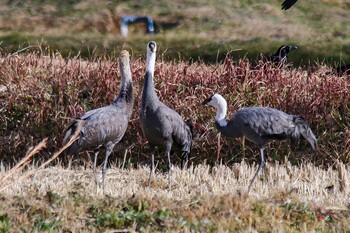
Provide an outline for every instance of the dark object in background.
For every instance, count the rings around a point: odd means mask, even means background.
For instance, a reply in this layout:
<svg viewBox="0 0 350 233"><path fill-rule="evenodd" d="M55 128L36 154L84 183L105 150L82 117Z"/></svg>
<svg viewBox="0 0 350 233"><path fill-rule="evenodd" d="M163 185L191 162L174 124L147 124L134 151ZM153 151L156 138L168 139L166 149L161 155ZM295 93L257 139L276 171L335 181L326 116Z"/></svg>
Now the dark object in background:
<svg viewBox="0 0 350 233"><path fill-rule="evenodd" d="M145 22L146 24L146 33L150 34L154 34L154 24L152 18L151 18L147 16L140 17L138 16L123 16L121 19L121 33L123 36L127 36L128 34L128 24L130 23Z"/></svg>
<svg viewBox="0 0 350 233"><path fill-rule="evenodd" d="M297 1L298 0L285 0L282 4L282 10L287 10L294 5Z"/></svg>
<svg viewBox="0 0 350 233"><path fill-rule="evenodd" d="M278 48L277 52L275 54L268 57L268 60L277 65L282 66L287 64L288 62L288 56L289 52L298 48L297 46L283 45L282 46Z"/></svg>

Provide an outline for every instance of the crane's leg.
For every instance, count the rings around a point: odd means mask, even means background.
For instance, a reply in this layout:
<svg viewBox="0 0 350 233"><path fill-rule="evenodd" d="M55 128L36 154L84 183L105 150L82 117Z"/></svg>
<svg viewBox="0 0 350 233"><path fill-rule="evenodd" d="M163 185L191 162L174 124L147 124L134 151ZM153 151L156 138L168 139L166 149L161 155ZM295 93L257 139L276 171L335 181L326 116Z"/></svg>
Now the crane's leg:
<svg viewBox="0 0 350 233"><path fill-rule="evenodd" d="M122 167L123 170L126 162L126 159L128 151L128 149L125 149L123 160Z"/></svg>
<svg viewBox="0 0 350 233"><path fill-rule="evenodd" d="M191 155L191 151L187 152L186 153L186 163L185 164L188 169L189 167L189 160Z"/></svg>
<svg viewBox="0 0 350 233"><path fill-rule="evenodd" d="M94 160L93 169L95 181L95 193L97 194L98 183L97 174L96 168L97 164L97 159L99 152L99 148L95 148L97 149L94 149Z"/></svg>
<svg viewBox="0 0 350 233"><path fill-rule="evenodd" d="M152 176L153 171L155 166L154 165L154 160L155 148L154 146L150 146L151 148L151 160L150 173L148 181L148 187L150 187L150 184Z"/></svg>
<svg viewBox="0 0 350 233"><path fill-rule="evenodd" d="M168 159L168 179L169 187L169 191L171 191L171 169L172 165L171 162L170 155L172 144L173 143L167 142L166 145L166 152Z"/></svg>
<svg viewBox="0 0 350 233"><path fill-rule="evenodd" d="M183 170L184 166L184 162L186 158L186 152L183 152L181 156L181 170Z"/></svg>
<svg viewBox="0 0 350 233"><path fill-rule="evenodd" d="M102 172L102 180L103 194L105 194L105 182L106 170L107 166L108 158L110 155L113 149L114 145L115 144L111 145L110 145L106 147L105 158L103 165Z"/></svg>
<svg viewBox="0 0 350 233"><path fill-rule="evenodd" d="M181 169L182 171L185 165L188 166L189 158L189 153L187 151L183 151L181 157Z"/></svg>
<svg viewBox="0 0 350 233"><path fill-rule="evenodd" d="M297 147L298 141L294 139L291 139L290 143L290 147L292 152L295 152Z"/></svg>
<svg viewBox="0 0 350 233"><path fill-rule="evenodd" d="M245 137L243 136L241 140L242 144L242 160L244 160L246 156L245 151Z"/></svg>
<svg viewBox="0 0 350 233"><path fill-rule="evenodd" d="M261 161L259 166L255 173L255 174L251 180L249 185L248 188L248 193L249 193L251 186L259 172L261 168L265 169L265 163L263 151L263 147L261 147L260 150L261 157Z"/></svg>
<svg viewBox="0 0 350 233"><path fill-rule="evenodd" d="M217 136L217 141L218 139L217 144L217 149L218 147L217 152L217 160L216 161L218 164L220 156L221 144L221 133L219 132Z"/></svg>
<svg viewBox="0 0 350 233"><path fill-rule="evenodd" d="M263 182L265 178L267 180L266 165L266 161L264 160L265 161L261 164L261 168L263 177Z"/></svg>

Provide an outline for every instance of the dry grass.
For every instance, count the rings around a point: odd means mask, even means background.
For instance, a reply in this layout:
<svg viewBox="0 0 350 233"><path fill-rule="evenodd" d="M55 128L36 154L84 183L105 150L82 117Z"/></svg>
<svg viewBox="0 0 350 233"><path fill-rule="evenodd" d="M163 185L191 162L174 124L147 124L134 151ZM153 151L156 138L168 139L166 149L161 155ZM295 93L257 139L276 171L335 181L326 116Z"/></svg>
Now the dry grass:
<svg viewBox="0 0 350 233"><path fill-rule="evenodd" d="M255 182L249 196L245 193L250 179L253 175L256 168L243 162L230 167L224 166L218 166L212 167L202 164L184 171L174 166L173 179L174 183L172 191L168 191L167 177L166 173L157 172L149 190L147 183L150 168L142 166L137 169L123 169L113 166L107 171L106 189L109 195L104 197L101 190L95 195L95 186L91 168L82 167L71 169L58 166L47 168L35 173L31 177L8 188L1 193L1 199L0 216L6 214L10 220L13 230L18 231L22 225L24 230L29 226L40 229L37 225L29 223L30 219L37 219L39 214L43 220L52 221L55 215L58 223L50 229L67 229L86 232L113 229L143 230L147 229L137 218L132 220L133 224L119 224L113 225L113 218L101 223L101 216L119 214L132 206L136 212L151 213L155 215L162 211L169 214L159 218L160 223L153 222L147 227L156 231L174 230L186 232L190 230L207 232L212 231L240 230L247 231L263 230L272 231L293 231L340 230L350 229L347 219L350 215L348 193L341 191L337 171L332 169L322 170L310 164L304 164L299 167L290 165L291 164L268 166L268 176L267 180ZM350 176L348 168L343 171L346 176ZM0 178L6 175L4 168L0 174ZM19 178L23 174L19 173L13 179ZM28 170L37 169L34 165ZM99 215L90 210L98 211Z"/></svg>
<svg viewBox="0 0 350 233"><path fill-rule="evenodd" d="M273 45L292 41L301 45L299 53L313 57L312 51L317 51L318 57L340 60L347 57L349 32L348 16L349 4L345 1L300 1L288 12L280 10L280 0L267 3L246 1L161 1L150 4L146 1L99 2L94 0L59 3L47 1L43 4L33 1L9 1L0 8L0 36L18 42L6 48L6 41L2 42L0 61L0 232L106 232L110 231L131 232L321 232L350 231L349 172L350 78L334 76L332 68L322 64L308 67L304 70L289 68L279 69L261 60L256 62L237 58L235 51L218 63L209 65L202 62L181 61L181 56L206 59L224 48L228 51L249 43L248 50L256 54ZM189 170L179 171L174 155L173 190L168 192L167 175L163 173L165 162L160 154L158 169L152 181L151 188L147 187L149 156L147 144L141 135L137 112L139 101L135 102L135 110L127 132L120 147L128 147L129 152L121 170L117 150L110 158L106 188L109 195L103 196L100 188L96 196L91 164L83 156L73 158L72 164L62 157L64 163L42 168L58 156L65 127L70 120L91 109L110 103L119 91L120 77L115 55L96 55L91 48L97 45L106 48L121 46L134 51L131 63L136 99L140 99L144 70L144 60L137 57L145 48L143 28L130 26L130 38L119 37L119 16L131 13L152 16L160 33L152 38L159 42L159 55L156 67L155 82L159 98L185 117L193 120L197 131ZM245 192L256 168L257 147L247 142L244 159L239 141L221 139L220 151L217 147L217 135L213 127L214 109L198 105L203 99L216 92L221 93L229 102L229 115L241 107L262 105L278 108L292 114L303 114L318 138L319 150L313 153L305 142L301 142L298 151L291 152L285 141L267 145L268 162L267 179L255 181L249 196ZM52 44L65 49L87 50L91 60L84 60L78 55L65 58L50 47L33 46L12 54L6 54L25 42L31 44ZM36 144L48 136L47 148L42 148L35 159L29 163L26 150ZM164 62L168 55L179 54L179 62Z"/></svg>
<svg viewBox="0 0 350 233"><path fill-rule="evenodd" d="M6 31L26 31L31 33L51 35L55 34L96 33L119 36L119 21L121 16L130 14L135 15L147 15L153 18L160 33L170 36L186 35L192 37L208 37L215 40L232 40L239 39L250 40L258 37L289 40L301 40L314 39L316 34L318 40L337 36L344 40L348 34L346 28L348 4L342 2L332 3L325 1L320 2L314 0L306 3L300 2L289 11L281 11L281 1L274 1L263 3L255 3L243 0L234 2L225 0L215 1L211 0L201 1L192 1L180 0L155 3L132 1L115 3L106 1L98 2L91 0L58 4L54 1L43 4L39 1L28 1L24 3L12 3L2 4L0 20L0 27ZM144 30L131 26L131 34L135 33L141 35ZM173 23L177 27L172 27L168 28Z"/></svg>
<svg viewBox="0 0 350 233"><path fill-rule="evenodd" d="M202 196L207 194L218 195L245 193L250 180L253 176L257 166L251 166L244 162L229 167L222 165L212 167L204 164L189 168L183 172L177 167L173 167L174 188L170 192L168 188L167 173L157 172L151 184L151 190L146 186L150 167L144 166L137 168L123 169L113 166L108 169L106 187L107 194L113 197L122 199L140 193L151 197L162 198L171 198L175 200L191 199L198 195ZM299 166L293 166L289 163L283 165L277 164L268 166L266 180L260 175L260 180L253 185L250 196L257 200L267 199L281 192L293 194L300 201L314 201L321 205L345 208L350 204L347 198L348 192L342 190L337 170L329 169L325 170L318 168L311 164L303 164ZM12 196L21 195L25 196L30 195L31 190L35 189L44 196L49 190L61 195L66 195L79 186L91 196L95 196L95 187L92 169L90 167L66 168L58 166L38 170L28 179L18 182L12 187L6 189L2 193ZM350 176L349 168L343 170L345 176ZM20 171L12 178L15 180L22 176ZM29 170L36 170L36 166L30 166ZM99 190L97 196L102 196L102 190ZM350 185L347 180L345 185ZM2 176L7 173L3 171Z"/></svg>
<svg viewBox="0 0 350 233"><path fill-rule="evenodd" d="M17 179L16 178L13 182L6 185L5 181L10 178L13 174L17 172L17 173L26 167L30 162L32 158L35 154L39 153L39 151L46 147L47 142L47 138L46 138L36 146L18 163L1 179L1 183L2 187L0 188L0 192L4 190L10 186L15 184L15 183L25 179L30 176L34 174L35 170L30 171L23 175ZM78 121L78 126L76 131L69 141L57 152L48 160L43 163L37 170L43 169L45 167L53 161L60 155L76 140L77 140L82 126L82 121Z"/></svg>
<svg viewBox="0 0 350 233"><path fill-rule="evenodd" d="M289 11L281 11L281 0L258 2L243 0L233 2L228 0L212 1L214 0L196 1L178 0L170 1L154 2L133 0L129 1L97 1L93 0L64 2L32 0L28 1L4 2L0 8L0 37L3 51L12 51L22 46L41 44L60 51L63 55L80 53L89 58L93 49L100 51L111 51L115 48L121 49L126 45L132 47L136 54L141 54L145 43L151 38L162 41L170 60L177 58L180 52L182 57L196 59L200 58L207 61L214 62L220 50L220 58L224 57L225 52L235 49L242 49L242 52L236 54L236 58L247 56L251 58L256 58L260 52L270 54L283 44L296 44L300 49L291 55L294 63L306 65L315 60L326 61L330 63L348 62L350 59L348 14L349 8L347 1L335 2L311 0L307 2L299 2ZM128 38L122 38L119 32L120 17L127 14L136 15L148 15L154 19L157 33L156 37L145 36L144 24L130 25Z"/></svg>
<svg viewBox="0 0 350 233"><path fill-rule="evenodd" d="M214 93L221 93L228 101L229 107L228 116L238 109L248 106L264 106L275 107L291 114L301 114L307 119L320 144L319 151L311 152L308 145L303 141L293 155L287 156L290 151L285 142L273 144L273 150L269 149L268 157L275 160L283 160L286 156L295 164L305 161L312 161L327 166L334 165L338 159L345 163L350 162L348 137L349 107L346 103L350 101L350 80L346 77L339 77L328 73L332 72L329 67L321 66L313 67L306 71L299 69L280 69L260 60L255 66L248 60L233 61L229 54L224 61L213 66L202 63L176 62L162 62L159 57L154 76L160 99L180 113L185 118L192 118L197 132L192 155L192 162L199 163L206 159L210 165L216 161L217 156L210 156L217 153L216 133L213 127L214 109L199 104L207 97ZM77 117L89 110L109 104L119 92L119 71L113 58L101 57L88 61L79 58L65 59L58 54L45 55L45 50L1 58L0 72L3 77L0 84L6 88L0 94L4 100L1 104L0 120L4 123L0 133L1 141L6 142L0 144L0 152L3 161L9 162L18 161L25 155L27 148L39 142L42 138L49 137L47 150L40 152L40 158L49 158L49 153L60 147L65 127L72 118ZM133 115L123 141L125 148L130 146L131 162L137 164L147 161L148 148L142 136L138 122L139 101L136 101ZM220 157L225 165L242 160L240 143L223 138ZM144 72L144 60L133 58L131 64L136 100L140 98ZM249 162L256 159L256 146L247 143L246 158Z"/></svg>
<svg viewBox="0 0 350 233"><path fill-rule="evenodd" d="M106 188L110 195L105 197L99 192L95 197L92 170L89 163L84 162L85 156L72 158L72 168L65 168L69 163L40 170L42 164L60 147L64 129L70 118L79 116L85 111L108 104L119 92L119 74L118 65L111 56L98 57L92 60L84 60L79 57L67 59L40 49L36 52L0 57L1 90L0 95L4 100L1 104L0 153L1 157L0 180L10 174L6 180L12 184L0 193L0 230L6 232L12 229L26 231L72 231L99 232L114 229L142 231L202 231L206 232L231 230L254 231L336 231L349 228L348 190L349 184L349 123L350 80L346 77L336 77L328 66L311 67L307 70L287 68L280 69L261 60L254 64L248 60L233 61L229 53L223 62L211 66L201 62L164 62L159 56L155 73L155 82L159 98L186 118L192 118L197 132L191 160L195 168L182 172L174 167L174 189L169 193L165 174L159 173L153 178L151 190L146 187L148 174L149 155L147 144L142 137L138 122L139 101L135 101L135 110L121 147L129 147L124 171L112 164L107 174L108 180ZM204 99L217 91L229 100L229 116L236 110L246 106L268 106L278 108L293 114L303 114L318 138L319 150L313 153L305 142L300 143L297 151L291 152L285 141L267 145L269 164L267 182L256 181L249 196L244 193L256 167L251 167L258 154L255 144L246 143L246 157L242 158L242 149L237 141L222 138L220 154L218 153L216 133L213 127L214 109L198 105ZM46 150L42 150L28 168L14 173L9 171L10 166L25 156L27 148L38 143L45 137L49 137ZM140 99L144 70L143 59L132 58L131 64L136 100ZM164 156L158 155L160 172L165 167ZM110 159L115 164L120 163L116 152ZM215 166L218 157L223 166ZM177 157L173 155L173 163L177 164ZM61 157L65 162L71 158Z"/></svg>

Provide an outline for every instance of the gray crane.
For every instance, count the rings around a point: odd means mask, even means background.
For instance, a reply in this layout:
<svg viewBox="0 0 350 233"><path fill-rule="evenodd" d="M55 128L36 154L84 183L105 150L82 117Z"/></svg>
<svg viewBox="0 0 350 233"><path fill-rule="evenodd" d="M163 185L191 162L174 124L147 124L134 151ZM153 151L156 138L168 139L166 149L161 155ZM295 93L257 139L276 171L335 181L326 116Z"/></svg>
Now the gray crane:
<svg viewBox="0 0 350 233"><path fill-rule="evenodd" d="M215 123L218 130L223 135L232 138L244 137L256 144L260 147L261 162L257 170L248 187L248 192L249 192L252 184L261 169L265 170L264 146L269 140L274 139L281 140L289 138L295 143L301 136L306 139L314 150L317 148L317 141L306 120L301 116L290 115L277 109L265 107L253 107L241 109L234 114L228 122L226 121L227 103L225 99L219 94L215 94L205 100L202 104L207 104L216 107L217 110L215 119Z"/></svg>
<svg viewBox="0 0 350 233"><path fill-rule="evenodd" d="M128 51L124 50L120 53L119 62L121 77L122 78L120 91L119 95L110 105L103 107L91 110L87 112L79 118L74 121L69 125L64 138L64 143L68 142L77 129L77 125L79 121L82 121L83 123L79 137L66 151L66 153L75 155L79 153L80 151L94 149L94 172L96 187L96 192L98 183L96 172L97 157L101 149L105 149L105 157L102 170L102 179L103 193L105 193L105 181L107 162L109 156L113 150L114 146L121 140L124 135L127 128L128 122L131 116L134 102L133 91L133 85L130 67L130 60Z"/></svg>
<svg viewBox="0 0 350 233"><path fill-rule="evenodd" d="M177 112L170 108L160 101L156 94L153 81L157 47L156 42L152 41L147 44L146 69L142 94L140 112L139 112L141 128L144 136L148 141L151 151L151 164L150 173L148 181L148 185L149 187L154 167L154 157L156 146L164 146L165 148L168 159L168 176L169 188L171 191L171 166L170 153L172 149L181 152L181 169L184 165L184 160L188 161L192 144L193 132L193 126L191 121L185 122Z"/></svg>

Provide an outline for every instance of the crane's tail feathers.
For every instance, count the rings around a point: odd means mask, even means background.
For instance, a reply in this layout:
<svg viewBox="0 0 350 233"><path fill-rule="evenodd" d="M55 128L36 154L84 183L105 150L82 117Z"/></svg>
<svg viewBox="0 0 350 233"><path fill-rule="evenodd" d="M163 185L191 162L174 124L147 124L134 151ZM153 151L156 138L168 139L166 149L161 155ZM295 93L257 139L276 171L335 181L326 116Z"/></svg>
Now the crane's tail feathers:
<svg viewBox="0 0 350 233"><path fill-rule="evenodd" d="M67 144L71 139L78 129L78 121L75 121L71 123L66 132L65 136L63 140L63 145ZM79 147L79 143L80 137L79 139L73 142L65 151L66 154L69 154L74 155L78 153L79 153L80 149ZM78 134L82 134L82 132L81 132Z"/></svg>
<svg viewBox="0 0 350 233"><path fill-rule="evenodd" d="M294 120L297 126L297 131L308 141L314 151L317 147L317 140L314 134L308 124L306 120L301 116L296 116Z"/></svg>
<svg viewBox="0 0 350 233"><path fill-rule="evenodd" d="M194 138L195 134L194 127L193 123L191 119L188 119L185 123L189 126L192 137L192 140Z"/></svg>
<svg viewBox="0 0 350 233"><path fill-rule="evenodd" d="M189 154L186 156L190 156L190 155L192 148L193 140L195 136L194 126L192 120L190 119L186 120L185 122L189 129L190 133L188 140L189 144L189 151L188 149Z"/></svg>
<svg viewBox="0 0 350 233"><path fill-rule="evenodd" d="M193 142L193 138L195 137L194 127L193 123L191 119L189 119L185 121L185 122L189 129L188 138L188 143L189 141L188 148L184 151L183 152L181 156L181 168L182 170L185 162L188 167L188 164L191 154Z"/></svg>

